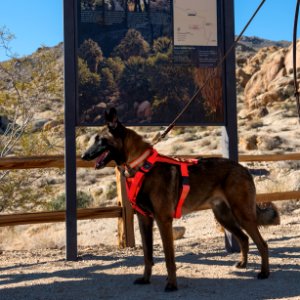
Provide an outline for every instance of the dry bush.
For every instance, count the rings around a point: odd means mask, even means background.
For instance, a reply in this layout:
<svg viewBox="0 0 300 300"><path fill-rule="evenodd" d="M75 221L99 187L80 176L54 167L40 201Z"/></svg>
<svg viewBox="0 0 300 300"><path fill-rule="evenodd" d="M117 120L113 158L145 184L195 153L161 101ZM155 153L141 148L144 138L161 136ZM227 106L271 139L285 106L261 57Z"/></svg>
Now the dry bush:
<svg viewBox="0 0 300 300"><path fill-rule="evenodd" d="M201 95L204 102L205 108L209 114L218 115L216 116L223 115L223 111L224 107L223 108L222 93L222 71L220 67L218 68L199 68L195 70L195 80L197 84L200 88L203 87L201 91Z"/></svg>
<svg viewBox="0 0 300 300"><path fill-rule="evenodd" d="M282 145L283 141L281 137L277 136L269 136L265 135L263 136L258 136L257 139L257 145L260 150L273 150L279 148L280 145Z"/></svg>

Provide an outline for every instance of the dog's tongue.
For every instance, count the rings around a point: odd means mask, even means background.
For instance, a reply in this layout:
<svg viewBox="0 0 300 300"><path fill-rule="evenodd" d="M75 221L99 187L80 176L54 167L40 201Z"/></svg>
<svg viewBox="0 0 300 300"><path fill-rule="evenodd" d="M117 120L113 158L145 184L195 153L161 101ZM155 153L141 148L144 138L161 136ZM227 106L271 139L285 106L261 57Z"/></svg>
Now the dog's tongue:
<svg viewBox="0 0 300 300"><path fill-rule="evenodd" d="M108 150L106 151L104 151L97 159L95 164L95 168L99 167L99 166L101 163L107 156L109 152Z"/></svg>

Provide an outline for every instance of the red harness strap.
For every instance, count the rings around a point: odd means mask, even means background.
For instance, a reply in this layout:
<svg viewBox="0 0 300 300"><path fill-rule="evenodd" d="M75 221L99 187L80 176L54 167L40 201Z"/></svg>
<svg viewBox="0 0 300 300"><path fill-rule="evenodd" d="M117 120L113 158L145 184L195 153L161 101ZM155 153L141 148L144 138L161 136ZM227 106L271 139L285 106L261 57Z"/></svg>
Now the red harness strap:
<svg viewBox="0 0 300 300"><path fill-rule="evenodd" d="M195 159L191 160L181 161L165 156L160 155L154 148L150 155L136 173L134 177L130 178L126 178L126 185L128 197L130 201L133 208L141 214L149 216L149 214L144 211L137 205L136 200L141 187L143 182L145 173L149 172L152 168L156 162L162 162L175 165L179 165L180 167L182 179L182 187L180 197L174 212L174 218L180 218L182 214L182 207L187 196L190 190L189 179L188 166L195 164L199 161Z"/></svg>

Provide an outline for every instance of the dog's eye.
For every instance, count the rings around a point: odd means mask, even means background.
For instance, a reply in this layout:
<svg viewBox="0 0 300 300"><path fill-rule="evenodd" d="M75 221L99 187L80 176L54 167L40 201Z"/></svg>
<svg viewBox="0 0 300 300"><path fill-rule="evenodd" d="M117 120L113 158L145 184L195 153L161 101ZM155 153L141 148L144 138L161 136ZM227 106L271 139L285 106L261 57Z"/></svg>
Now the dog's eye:
<svg viewBox="0 0 300 300"><path fill-rule="evenodd" d="M99 135L95 135L95 141L98 142L100 140L100 136Z"/></svg>

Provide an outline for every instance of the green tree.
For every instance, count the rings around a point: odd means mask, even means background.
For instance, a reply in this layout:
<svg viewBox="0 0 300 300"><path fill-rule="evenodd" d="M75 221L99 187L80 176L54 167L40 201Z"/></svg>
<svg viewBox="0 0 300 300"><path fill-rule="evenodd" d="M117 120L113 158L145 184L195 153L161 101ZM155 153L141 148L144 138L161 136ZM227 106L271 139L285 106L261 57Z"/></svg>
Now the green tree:
<svg viewBox="0 0 300 300"><path fill-rule="evenodd" d="M193 91L195 87L192 68L189 68L185 66L176 65L172 63L172 59L170 55L158 53L157 55L147 60L151 66L151 87L155 92L156 95L160 98L166 97L173 100L177 101L184 101L188 99L190 95Z"/></svg>
<svg viewBox="0 0 300 300"><path fill-rule="evenodd" d="M103 61L103 54L101 49L97 43L91 39L86 39L81 45L78 50L78 54L80 58L84 60L87 64L91 72L96 73L97 73L98 69L99 63Z"/></svg>
<svg viewBox="0 0 300 300"><path fill-rule="evenodd" d="M122 61L120 57L112 57L114 58L110 58L106 59L104 64L103 67L104 68L106 67L110 69L116 82L118 82L124 70L125 66L124 62Z"/></svg>
<svg viewBox="0 0 300 300"><path fill-rule="evenodd" d="M79 90L80 106L79 108L82 114L83 112L89 108L91 104L97 104L99 101L99 97L101 78L99 74L91 72L86 62L80 58L78 59L79 79Z"/></svg>
<svg viewBox="0 0 300 300"><path fill-rule="evenodd" d="M120 78L119 84L121 96L121 98L124 103L128 103L130 108L134 107L133 106L134 102L140 102L146 100L151 99L151 94L152 96L150 85L149 70L149 66L146 59L139 57L132 57L128 59L125 65L125 68Z"/></svg>
<svg viewBox="0 0 300 300"><path fill-rule="evenodd" d="M116 101L118 97L119 94L118 87L114 79L114 78L113 74L109 68L103 68L102 70L101 68L101 73L100 96L102 101L106 103L110 103Z"/></svg>
<svg viewBox="0 0 300 300"><path fill-rule="evenodd" d="M148 43L147 42L143 37L140 32L134 29L129 29L125 36L121 41L119 45L115 48L113 52L115 56L119 56L122 60L127 60L131 57L134 56L138 56L146 58L148 56L150 48Z"/></svg>
<svg viewBox="0 0 300 300"><path fill-rule="evenodd" d="M156 54L160 53L165 54L169 54L172 50L172 42L170 38L166 37L160 37L154 41L153 46L153 52Z"/></svg>
<svg viewBox="0 0 300 300"><path fill-rule="evenodd" d="M158 54L148 59L149 66L151 71L149 71L150 84L150 88L155 96L153 100L153 115L152 120L156 122L160 122L162 118L168 121L172 119L183 107L190 98L195 89L195 86L192 68L189 68L185 66L175 65L172 63L172 59L170 53L167 54L157 53Z"/></svg>

